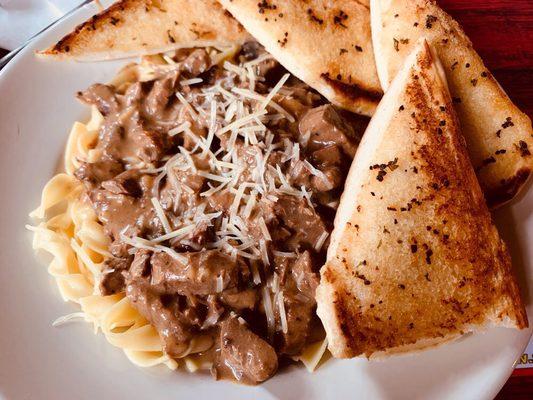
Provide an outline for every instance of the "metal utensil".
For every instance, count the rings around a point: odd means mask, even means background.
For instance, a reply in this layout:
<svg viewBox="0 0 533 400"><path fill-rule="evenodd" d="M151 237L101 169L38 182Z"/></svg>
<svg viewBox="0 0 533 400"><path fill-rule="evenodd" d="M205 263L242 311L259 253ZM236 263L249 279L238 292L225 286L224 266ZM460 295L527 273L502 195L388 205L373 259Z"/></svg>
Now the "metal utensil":
<svg viewBox="0 0 533 400"><path fill-rule="evenodd" d="M36 38L41 34L50 28L71 15L76 11L82 7L92 2L94 0L86 0L68 12L58 19L53 22L31 37L20 46L10 52L0 59L0 69L4 67L11 59Z"/></svg>

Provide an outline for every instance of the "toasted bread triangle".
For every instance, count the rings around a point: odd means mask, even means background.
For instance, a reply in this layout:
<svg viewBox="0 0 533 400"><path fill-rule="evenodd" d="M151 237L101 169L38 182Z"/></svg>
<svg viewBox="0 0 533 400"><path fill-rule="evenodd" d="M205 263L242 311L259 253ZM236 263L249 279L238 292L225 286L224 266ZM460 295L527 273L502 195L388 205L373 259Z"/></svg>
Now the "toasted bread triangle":
<svg viewBox="0 0 533 400"><path fill-rule="evenodd" d="M331 352L338 358L422 348L454 338L466 332L488 325L524 328L529 324L511 268L510 256L493 223L469 159L445 82L426 42L422 41L416 46L383 98L365 133L350 170L337 214L326 264L321 271L321 282L317 291L318 313L325 327Z"/></svg>
<svg viewBox="0 0 533 400"><path fill-rule="evenodd" d="M219 0L226 9L289 71L318 91L333 103L339 106L364 115L372 115L382 93L376 70L370 32L370 17L368 1L338 0L333 2L328 0L312 0L304 2L297 0L290 0L274 2L253 0Z"/></svg>
<svg viewBox="0 0 533 400"><path fill-rule="evenodd" d="M42 55L86 61L121 58L162 52L182 48L206 46L229 46L242 43L251 38L237 21L232 18L215 0L121 0L77 27L74 31L63 38L56 44L41 53Z"/></svg>
<svg viewBox="0 0 533 400"><path fill-rule="evenodd" d="M460 121L470 157L485 196L490 207L496 207L512 199L524 185L533 168L533 134L531 120L515 106L486 67L460 26L432 0L371 0L371 20L374 48L378 72L383 88L387 87L420 37L424 36L436 50L443 65L456 110Z"/></svg>

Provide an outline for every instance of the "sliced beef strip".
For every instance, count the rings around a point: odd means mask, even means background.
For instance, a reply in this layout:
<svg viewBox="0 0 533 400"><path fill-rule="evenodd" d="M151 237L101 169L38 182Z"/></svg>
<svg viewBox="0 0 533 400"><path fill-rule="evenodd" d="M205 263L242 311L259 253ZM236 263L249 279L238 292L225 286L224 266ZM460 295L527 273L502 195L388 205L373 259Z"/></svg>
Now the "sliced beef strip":
<svg viewBox="0 0 533 400"><path fill-rule="evenodd" d="M114 240L109 247L109 250L112 255L117 258L127 258L129 255L128 251L130 248L130 246L122 241L119 237L117 240Z"/></svg>
<svg viewBox="0 0 533 400"><path fill-rule="evenodd" d="M77 178L85 182L87 182L93 185L98 184L103 181L111 179L125 170L121 162L111 159L101 159L101 160L91 163L82 162L79 168L73 173Z"/></svg>
<svg viewBox="0 0 533 400"><path fill-rule="evenodd" d="M209 295L207 298L207 314L205 319L201 327L203 329L208 329L217 325L225 310L222 304L221 305L216 295Z"/></svg>
<svg viewBox="0 0 533 400"><path fill-rule="evenodd" d="M110 86L102 84L92 84L87 90L78 93L77 97L82 101L90 105L95 105L101 113L105 116L111 113L113 113L118 109L119 105L117 98L115 94L114 88Z"/></svg>
<svg viewBox="0 0 533 400"><path fill-rule="evenodd" d="M273 58L269 58L262 61L255 65L256 75L260 77L264 77L266 81L271 82L277 82L281 77L284 70L280 68L280 64Z"/></svg>
<svg viewBox="0 0 533 400"><path fill-rule="evenodd" d="M99 130L99 139L97 149L102 151L104 157L121 162L125 161L125 159L135 157L135 152L136 150L132 145L126 146L127 142L126 128L118 121L117 117L114 113L112 118L111 115L105 119ZM132 116L132 119L128 121L128 127L136 123Z"/></svg>
<svg viewBox="0 0 533 400"><path fill-rule="evenodd" d="M191 189L195 193L199 193L205 185L206 179L205 177L192 173L188 170L184 171L177 169L172 169L169 173L169 178L166 179L170 184L176 186L179 191L184 191L191 192L187 189ZM195 164L197 168L201 168L200 162L196 162ZM188 188L184 188L185 185Z"/></svg>
<svg viewBox="0 0 533 400"><path fill-rule="evenodd" d="M165 112L166 107L169 103L170 99L174 97L176 82L179 76L178 71L162 79L154 81L152 88L148 93L144 101L144 110L151 118L160 118Z"/></svg>
<svg viewBox="0 0 533 400"><path fill-rule="evenodd" d="M136 170L128 170L118 175L111 179L105 181L101 183L102 188L114 194L121 195L119 194L127 195L138 198L142 196L143 192L141 187L139 181L141 174Z"/></svg>
<svg viewBox="0 0 533 400"><path fill-rule="evenodd" d="M330 145L311 152L311 159L314 165L322 172L322 176L311 176L311 186L318 192L326 192L340 187L344 184L345 173L343 173L343 166L349 163L346 156L342 154L338 145Z"/></svg>
<svg viewBox="0 0 533 400"><path fill-rule="evenodd" d="M351 139L353 144L358 146L367 127L370 120L370 118L366 116L355 114L346 110L337 108L335 109L343 121L351 126L355 134L355 136Z"/></svg>
<svg viewBox="0 0 533 400"><path fill-rule="evenodd" d="M314 301L316 289L318 286L320 280L318 275L313 268L313 260L309 251L306 251L301 254L298 257L291 265L291 276L294 281L299 292L305 295L309 299Z"/></svg>
<svg viewBox="0 0 533 400"><path fill-rule="evenodd" d="M315 313L315 304L308 301L305 302L292 295L284 295L284 301L285 313L287 321L287 333L279 332L278 340L276 344L277 349L281 354L294 355L300 354L303 350L307 342Z"/></svg>
<svg viewBox="0 0 533 400"><path fill-rule="evenodd" d="M192 295L204 296L217 293L235 287L242 280L242 275L248 277L249 273L246 265L238 260L234 261L228 256L217 250L205 250L200 252L180 253L187 260L184 264L165 253L155 253L151 259L151 284L155 286L161 291L167 293L178 293L184 295L194 294Z"/></svg>
<svg viewBox="0 0 533 400"><path fill-rule="evenodd" d="M308 166L301 160L293 161L288 171L289 180L296 187L304 186L316 193L324 193L341 187L344 181L345 174L342 170L339 164L343 163L345 157L341 158L335 165L327 165L331 162L335 162L333 158L324 161L324 157L333 156L337 153L328 149L332 153L328 154L321 153L322 150L318 150L312 154L314 155L316 152L320 152L317 156L322 158L316 162L316 167L322 174L315 174L311 172ZM332 147L336 148L336 146L328 146Z"/></svg>
<svg viewBox="0 0 533 400"><path fill-rule="evenodd" d="M278 244L290 251L313 249L316 245L322 235L328 232L327 228L319 214L303 199L292 196L283 195L279 197L274 206L274 213L281 222L281 226L289 230L291 235L286 241Z"/></svg>
<svg viewBox="0 0 533 400"><path fill-rule="evenodd" d="M258 299L257 289L250 288L240 291L235 288L223 291L219 296L222 303L234 310L254 309Z"/></svg>
<svg viewBox="0 0 533 400"><path fill-rule="evenodd" d="M184 70L194 77L198 76L209 69L211 63L210 58L208 54L205 49L197 49L188 55L188 56L183 62L182 66Z"/></svg>
<svg viewBox="0 0 533 400"><path fill-rule="evenodd" d="M355 143L356 135L351 125L340 116L333 106L329 105L324 105L309 110L302 118L299 123L299 129L302 136L309 136L308 148L311 152L320 148L335 145L339 146L345 154L352 158L355 154L357 147Z"/></svg>
<svg viewBox="0 0 533 400"><path fill-rule="evenodd" d="M97 215L99 220L103 223L105 231L115 240L120 238L121 231L128 236L139 236L143 235L148 238L163 235L163 228L161 222L158 218L153 206L150 200L151 196L151 185L146 182L148 180L152 181L152 177L146 176L142 176L137 182L143 193L139 197L137 191L137 185L131 185L136 189L131 192L137 196L133 197L129 191L121 189L122 183L122 176L120 175L113 180L106 181L104 187L99 188L92 190L88 193L91 204Z"/></svg>
<svg viewBox="0 0 533 400"><path fill-rule="evenodd" d="M326 167L337 166L342 164L343 159L343 155L341 151L337 145L330 145L321 148L312 152L311 157L313 164L317 166L321 170Z"/></svg>
<svg viewBox="0 0 533 400"><path fill-rule="evenodd" d="M186 315L182 310L190 314L194 312L194 308L182 305L183 300L176 296L165 296L155 290L150 284L150 261L151 253L140 249L137 253L128 273L125 274L126 290L126 295L132 304L157 330L164 344L164 350L172 357L180 357L188 347L196 332L194 324L195 320L191 321L191 315Z"/></svg>
<svg viewBox="0 0 533 400"><path fill-rule="evenodd" d="M319 94L303 82L299 81L292 76L290 81L289 79L290 87L291 97L298 101L302 104L309 108L317 106L324 101Z"/></svg>
<svg viewBox="0 0 533 400"><path fill-rule="evenodd" d="M300 133L299 122L306 113L313 107L320 105L322 102L321 96L309 88L302 84L295 82L291 78L287 81L291 83L287 88L288 94L278 94L274 96L274 101L279 104L282 108L295 118L295 122L291 122L287 119L281 119L271 124L269 127L279 134L288 133L291 141L303 143L302 139L304 138Z"/></svg>
<svg viewBox="0 0 533 400"><path fill-rule="evenodd" d="M122 292L125 290L125 285L124 272L128 270L132 260L127 258L110 258L105 261L103 273L100 278L99 288L102 295L106 296Z"/></svg>
<svg viewBox="0 0 533 400"><path fill-rule="evenodd" d="M301 137L299 129L299 120L308 112L310 107L303 103L299 100L292 96L286 96L276 95L274 99L282 108L295 118L295 122L290 122L286 119L279 120L276 124L278 129L282 129L290 134L294 142L299 142Z"/></svg>
<svg viewBox="0 0 533 400"><path fill-rule="evenodd" d="M132 141L137 144L138 150L136 155L142 160L146 162L151 163L158 161L168 152L172 145L168 138L168 135L152 130L148 130L144 128L139 128L132 131L131 138Z"/></svg>
<svg viewBox="0 0 533 400"><path fill-rule="evenodd" d="M285 313L287 322L287 332L279 332L276 342L276 346L279 352L283 354L294 355L301 353L308 340L315 314L315 291L319 281L318 275L313 269L313 264L311 254L307 251L299 255L297 259L282 258L276 257L276 271L279 275L279 281L280 289L283 293ZM275 307L275 314L279 324L279 308Z"/></svg>
<svg viewBox="0 0 533 400"><path fill-rule="evenodd" d="M322 174L319 176L311 176L311 185L315 192L327 192L337 188L341 187L344 181L344 175L341 170L341 169L335 166L330 167L326 167L321 170Z"/></svg>
<svg viewBox="0 0 533 400"><path fill-rule="evenodd" d="M237 154L236 161L237 165L243 169L239 177L238 182L240 183L252 180L251 175L252 172L257 165L258 155L262 155L263 153L262 149L258 146L249 146L245 147L241 141L236 141L234 145L236 156ZM227 144L224 139L221 142L222 147L227 148ZM229 136L224 138L229 141Z"/></svg>
<svg viewBox="0 0 533 400"><path fill-rule="evenodd" d="M108 158L123 162L127 162L132 159L136 158L149 163L160 160L174 145L173 141L169 136L154 129L146 128L137 108L130 108L114 114L105 119L99 131L99 141L97 147Z"/></svg>
<svg viewBox="0 0 533 400"><path fill-rule="evenodd" d="M137 108L141 102L143 98L144 91L143 90L143 86L141 82L135 82L130 85L127 89L123 96L124 103L125 107L133 107Z"/></svg>
<svg viewBox="0 0 533 400"><path fill-rule="evenodd" d="M175 144L175 139L169 137L166 131L160 131L156 122L166 119L165 110L167 103L173 92L173 82L176 76L170 76L164 79L155 81L152 89L144 99L142 86L139 82L130 86L124 95L115 94L113 87L99 84L92 86L84 92L79 93L79 98L88 103L96 105L105 118L99 132L99 139L97 148L103 151L104 156L115 161L124 161L135 156L146 162L152 162L160 160ZM144 108L147 112L141 112Z"/></svg>
<svg viewBox="0 0 533 400"><path fill-rule="evenodd" d="M310 187L311 185L312 174L302 160L293 160L290 167L288 171L288 176L290 181L293 186L299 187L301 186Z"/></svg>
<svg viewBox="0 0 533 400"><path fill-rule="evenodd" d="M213 366L213 374L218 378L231 377L241 382L254 384L262 382L274 375L278 367L278 358L275 350L271 345L254 333L244 324L234 317L231 317L220 324L220 351L216 360Z"/></svg>
<svg viewBox="0 0 533 400"><path fill-rule="evenodd" d="M241 47L241 49L239 55L242 59L244 61L250 61L256 59L260 54L264 53L264 48L256 41L251 41L244 43Z"/></svg>
<svg viewBox="0 0 533 400"><path fill-rule="evenodd" d="M163 185L161 185L160 196L160 203L165 210L172 210L177 215L178 215L186 210L190 210L199 205L202 199L195 193L191 193L179 184L172 183L168 177Z"/></svg>

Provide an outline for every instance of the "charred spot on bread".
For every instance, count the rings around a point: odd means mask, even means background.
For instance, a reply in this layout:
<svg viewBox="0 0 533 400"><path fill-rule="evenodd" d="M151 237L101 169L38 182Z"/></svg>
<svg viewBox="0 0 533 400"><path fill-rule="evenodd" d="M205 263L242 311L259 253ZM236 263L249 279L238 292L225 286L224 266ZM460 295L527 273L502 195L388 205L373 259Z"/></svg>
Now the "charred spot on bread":
<svg viewBox="0 0 533 400"><path fill-rule="evenodd" d="M489 208L505 203L512 199L518 192L528 179L531 174L531 170L528 168L520 168L514 176L499 181L500 185L494 188L489 191L485 191L486 195L486 200Z"/></svg>
<svg viewBox="0 0 533 400"><path fill-rule="evenodd" d="M326 72L320 75L323 80L337 92L347 97L352 100L363 99L378 103L382 96L382 93L364 88L364 87L354 82L348 83L343 82L339 80L331 78L330 73Z"/></svg>

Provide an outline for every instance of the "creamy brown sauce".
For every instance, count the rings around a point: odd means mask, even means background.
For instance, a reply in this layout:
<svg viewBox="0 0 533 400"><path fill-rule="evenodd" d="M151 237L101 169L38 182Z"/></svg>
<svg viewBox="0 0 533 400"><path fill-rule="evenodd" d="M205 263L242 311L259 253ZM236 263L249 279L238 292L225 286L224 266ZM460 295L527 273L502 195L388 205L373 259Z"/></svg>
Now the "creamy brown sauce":
<svg viewBox="0 0 533 400"><path fill-rule="evenodd" d="M318 271L324 260L334 216L347 171L366 121L348 113L337 110L301 81L290 77L273 99L278 106L267 105L267 117L260 116L233 130L223 128L239 119L239 113L260 111L262 102L286 71L255 43L247 43L233 58L234 65L244 65L248 75L243 75L228 66L213 65L207 49L180 51L173 57L174 64L153 67L154 79L132 83L123 88L97 84L78 94L83 102L97 106L104 118L95 147L97 159L83 165L74 173L85 185L87 198L112 241L110 251L114 257L108 260L100 284L102 295L125 292L132 304L159 332L166 352L173 358L183 356L193 338L203 335L212 336L213 376L253 384L260 383L273 375L284 358L300 354L305 346L323 335L316 313L315 292L319 279ZM194 78L201 78L201 82L181 83ZM217 104L215 119L210 107Z"/></svg>

